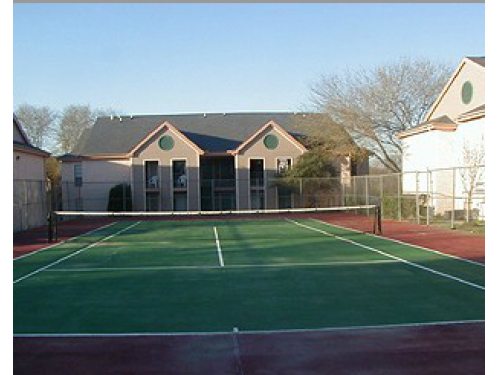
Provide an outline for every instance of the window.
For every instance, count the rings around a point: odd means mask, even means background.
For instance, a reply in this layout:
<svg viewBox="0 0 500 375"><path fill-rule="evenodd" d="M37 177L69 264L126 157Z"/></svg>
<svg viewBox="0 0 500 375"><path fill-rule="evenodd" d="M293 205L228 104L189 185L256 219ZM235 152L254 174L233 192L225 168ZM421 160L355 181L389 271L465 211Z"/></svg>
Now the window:
<svg viewBox="0 0 500 375"><path fill-rule="evenodd" d="M250 162L250 186L253 187L263 187L264 185L264 160L260 159L251 159Z"/></svg>
<svg viewBox="0 0 500 375"><path fill-rule="evenodd" d="M158 174L159 168L158 169L159 164L158 161L145 161L145 183L146 189L159 189L159 172Z"/></svg>
<svg viewBox="0 0 500 375"><path fill-rule="evenodd" d="M278 174L280 174L286 172L286 171L291 169L292 163L292 159L288 158L278 158L277 163L277 170Z"/></svg>
<svg viewBox="0 0 500 375"><path fill-rule="evenodd" d="M187 186L186 161L182 160L175 160L177 161L173 161L172 165L173 171L173 180L174 188L186 188Z"/></svg>
<svg viewBox="0 0 500 375"><path fill-rule="evenodd" d="M468 104L472 101L473 93L473 87L471 82L469 81L468 81L463 84L461 93L462 101L464 104Z"/></svg>
<svg viewBox="0 0 500 375"><path fill-rule="evenodd" d="M82 164L80 163L76 164L74 164L74 181L75 187L82 187L83 183L82 170Z"/></svg>

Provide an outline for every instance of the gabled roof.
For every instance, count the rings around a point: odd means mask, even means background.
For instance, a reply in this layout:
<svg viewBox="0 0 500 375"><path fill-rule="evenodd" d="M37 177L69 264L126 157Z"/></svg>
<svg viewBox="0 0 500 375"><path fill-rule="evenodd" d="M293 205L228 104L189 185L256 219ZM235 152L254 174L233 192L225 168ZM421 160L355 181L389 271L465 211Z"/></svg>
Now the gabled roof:
<svg viewBox="0 0 500 375"><path fill-rule="evenodd" d="M20 122L14 112L13 117L13 122L20 134L24 141L24 144L29 145L31 145L31 143L27 135L21 125ZM16 143L15 140L14 143ZM17 143L19 143L18 141Z"/></svg>
<svg viewBox="0 0 500 375"><path fill-rule="evenodd" d="M452 75L443 89L429 110L425 117L425 120L428 121L432 118L432 116L451 86L461 71L464 66L468 61L472 61L477 68L485 68L485 57L484 56L480 57L464 57L461 61L459 65Z"/></svg>
<svg viewBox="0 0 500 375"><path fill-rule="evenodd" d="M202 150L213 153L230 151L236 149L266 124L273 121L296 139L307 132L307 127L317 122L326 121L332 121L327 115L314 113L295 113L268 112L264 113L230 113L163 115L152 115L99 117L94 126L83 134L72 153L74 155L87 155L126 154L162 124L167 123L174 127Z"/></svg>
<svg viewBox="0 0 500 375"><path fill-rule="evenodd" d="M45 157L47 157L51 154L37 147L32 145L27 135L22 127L20 122L15 114L13 114L13 122L16 127L23 138L23 142L18 142L20 141L13 140L13 149L17 151L25 152Z"/></svg>
<svg viewBox="0 0 500 375"><path fill-rule="evenodd" d="M397 138L402 139L414 135L430 131L436 130L448 132L454 132L457 128L457 123L452 120L447 116L441 116L441 117L424 122L418 126L412 128L402 132L398 133Z"/></svg>
<svg viewBox="0 0 500 375"><path fill-rule="evenodd" d="M293 137L289 135L289 133L276 123L271 120L259 129L251 136L245 141L238 146L234 151L235 154L241 151L246 147L254 140L256 139L269 128L271 127L275 129L291 142L298 148L303 152L307 151L304 145L303 145Z"/></svg>
<svg viewBox="0 0 500 375"><path fill-rule="evenodd" d="M134 148L130 150L127 154L131 154L135 152L143 145L147 142L162 130L165 129L172 131L175 134L181 139L190 147L195 150L198 154L202 154L205 152L195 144L187 137L181 132L172 125L167 122L161 124L138 143L134 147Z"/></svg>
<svg viewBox="0 0 500 375"><path fill-rule="evenodd" d="M483 67L485 67L485 56L481 56L483 57L465 57L468 59Z"/></svg>

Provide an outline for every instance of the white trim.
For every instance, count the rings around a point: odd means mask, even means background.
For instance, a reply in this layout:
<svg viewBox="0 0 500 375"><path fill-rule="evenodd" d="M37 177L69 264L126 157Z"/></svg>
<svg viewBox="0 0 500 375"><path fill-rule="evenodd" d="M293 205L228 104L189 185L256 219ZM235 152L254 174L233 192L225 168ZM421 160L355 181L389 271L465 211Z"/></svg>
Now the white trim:
<svg viewBox="0 0 500 375"><path fill-rule="evenodd" d="M196 186L197 184L196 192L197 190L197 210L201 210L201 154L198 154L197 163L197 170L198 180ZM189 181L188 183L188 188L189 186Z"/></svg>
<svg viewBox="0 0 500 375"><path fill-rule="evenodd" d="M218 234L216 226L213 227L213 228L215 239L218 255L219 263L221 267L224 267L224 261L222 253L222 251Z"/></svg>
<svg viewBox="0 0 500 375"><path fill-rule="evenodd" d="M253 330L243 331L239 330L238 334L250 335L253 334L277 334L281 333L322 332L330 332L351 330L378 329L416 328L431 326L457 325L466 324L478 324L485 323L485 320L459 320L457 321L442 321L420 322L413 322L397 324L363 325L355 326L330 327L295 329L265 330ZM234 328L230 331L180 332L141 332L119 333L35 333L13 334L14 338L37 338L49 337L53 338L80 337L124 337L147 336L196 336L235 335Z"/></svg>
<svg viewBox="0 0 500 375"><path fill-rule="evenodd" d="M27 257L39 252L46 250L73 240L78 238L106 228L112 225L117 223L118 222L114 222L107 224L94 229L84 233L74 236L62 241L36 250L19 256L13 259L13 261L16 261Z"/></svg>
<svg viewBox="0 0 500 375"><path fill-rule="evenodd" d="M380 250L357 242L322 230L317 228L312 227L295 221L291 219L286 220L297 225L322 234L338 239L380 254L399 261L406 264L437 275L443 277L453 280L458 282L478 289L485 290L485 287L445 273L421 265L393 255Z"/></svg>
<svg viewBox="0 0 500 375"><path fill-rule="evenodd" d="M143 175L142 187L144 192L143 199L144 207L144 211L150 212L151 211L147 211L147 204L146 193L147 195L146 188L147 184L146 177L146 168L145 166L146 162L151 161L157 161L158 163L158 171L157 169L158 175L158 196L159 200L158 205L158 211L161 211L162 196L162 188L161 167L161 159L142 159Z"/></svg>
<svg viewBox="0 0 500 375"><path fill-rule="evenodd" d="M134 162L133 157L130 157L129 160L129 166L130 170L129 175L129 181L131 189L131 199L132 211L134 210L135 202L135 198L134 179Z"/></svg>
<svg viewBox="0 0 500 375"><path fill-rule="evenodd" d="M300 150L301 154L304 154L305 152L303 148L298 146L296 142L299 142L293 138L290 138L293 136L284 133L277 127L273 125L272 124L273 129L283 136L285 138L291 143L298 149Z"/></svg>
<svg viewBox="0 0 500 375"><path fill-rule="evenodd" d="M370 236L394 242L412 247L431 252L447 257L473 264L478 266L485 267L485 264L470 260L470 259L463 258L450 254L445 253L440 251L413 244L387 237L380 236L369 233L367 233L350 228L344 227L336 224L332 224L318 219L312 218L312 220L316 221L329 226L341 228L347 230L358 233L362 233Z"/></svg>
<svg viewBox="0 0 500 375"><path fill-rule="evenodd" d="M236 194L235 192L236 204L236 210L240 210L240 190L239 192L240 186L239 180L240 178L239 160L239 156L240 155L236 154L234 156L235 180Z"/></svg>
<svg viewBox="0 0 500 375"><path fill-rule="evenodd" d="M13 284L15 284L41 272L72 257L103 242L120 234L141 223L141 221L138 221L129 226L114 233L100 240L78 250L49 264L35 270L13 281Z"/></svg>
<svg viewBox="0 0 500 375"><path fill-rule="evenodd" d="M185 161L186 185L186 211L176 211L177 212L183 212L190 211L190 176L189 169L188 158L184 157L174 157L169 159L170 171L170 175L171 201L171 207L172 211L175 211L174 196L174 170L173 165L175 161Z"/></svg>
<svg viewBox="0 0 500 375"><path fill-rule="evenodd" d="M154 137L159 134L161 137L161 131L165 129L164 135L167 135L168 132L175 134L176 138L179 138L197 153L199 154L203 154L203 150L202 150L183 133L174 126L166 121L164 122L160 124L154 129L145 137L138 142L131 150L127 152L127 156L133 156L144 145L148 142ZM175 139L174 142L175 145Z"/></svg>

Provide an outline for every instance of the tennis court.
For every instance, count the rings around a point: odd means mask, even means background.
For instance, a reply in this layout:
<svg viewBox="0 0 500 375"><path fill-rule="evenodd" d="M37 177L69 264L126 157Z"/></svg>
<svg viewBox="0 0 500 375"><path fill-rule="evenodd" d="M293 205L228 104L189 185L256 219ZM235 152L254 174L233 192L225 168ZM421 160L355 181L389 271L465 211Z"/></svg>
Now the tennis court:
<svg viewBox="0 0 500 375"><path fill-rule="evenodd" d="M284 217L255 220L209 220L172 221L154 220L120 220L55 246L14 260L14 333L16 337L136 335L169 335L317 331L362 327L462 323L483 321L485 317L484 265L323 222L315 217Z"/></svg>

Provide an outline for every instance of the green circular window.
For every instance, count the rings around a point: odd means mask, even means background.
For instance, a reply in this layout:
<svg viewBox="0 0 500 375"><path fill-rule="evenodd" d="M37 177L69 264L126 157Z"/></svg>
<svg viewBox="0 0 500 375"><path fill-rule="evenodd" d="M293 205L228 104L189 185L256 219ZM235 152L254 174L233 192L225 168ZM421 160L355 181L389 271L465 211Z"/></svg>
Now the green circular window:
<svg viewBox="0 0 500 375"><path fill-rule="evenodd" d="M160 138L159 143L159 147L163 150L168 151L173 149L174 145L174 141L172 137L168 136L164 136Z"/></svg>
<svg viewBox="0 0 500 375"><path fill-rule="evenodd" d="M464 104L468 104L471 102L473 94L473 87L471 83L471 82L468 81L464 83L462 87L462 100Z"/></svg>
<svg viewBox="0 0 500 375"><path fill-rule="evenodd" d="M267 149L272 150L273 150L278 146L279 142L278 138L274 135L270 134L264 138L264 144Z"/></svg>

